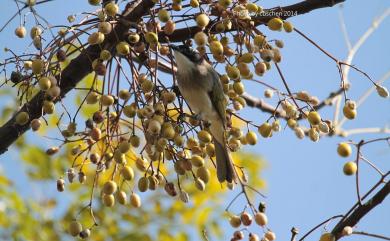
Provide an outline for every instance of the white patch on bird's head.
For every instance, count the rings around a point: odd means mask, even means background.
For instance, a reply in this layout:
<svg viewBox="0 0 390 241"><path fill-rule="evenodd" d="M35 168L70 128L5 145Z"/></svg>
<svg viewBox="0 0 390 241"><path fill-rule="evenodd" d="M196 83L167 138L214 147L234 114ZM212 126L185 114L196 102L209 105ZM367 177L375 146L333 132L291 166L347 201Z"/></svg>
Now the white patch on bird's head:
<svg viewBox="0 0 390 241"><path fill-rule="evenodd" d="M174 50L174 54L177 66L178 71L182 72L183 71L195 68L196 66L196 64L192 62L192 61L179 51L178 50Z"/></svg>

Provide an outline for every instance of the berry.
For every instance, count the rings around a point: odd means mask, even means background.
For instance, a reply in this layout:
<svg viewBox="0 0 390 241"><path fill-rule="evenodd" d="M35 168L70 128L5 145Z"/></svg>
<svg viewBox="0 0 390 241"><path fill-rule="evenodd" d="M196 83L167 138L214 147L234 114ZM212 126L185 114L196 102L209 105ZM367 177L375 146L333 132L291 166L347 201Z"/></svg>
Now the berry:
<svg viewBox="0 0 390 241"><path fill-rule="evenodd" d="M252 222L252 217L249 213L245 212L243 212L240 217L241 220L243 225L248 226L250 226Z"/></svg>
<svg viewBox="0 0 390 241"><path fill-rule="evenodd" d="M260 133L262 137L267 138L271 136L272 134L272 126L267 122L263 123L258 129L259 134Z"/></svg>
<svg viewBox="0 0 390 241"><path fill-rule="evenodd" d="M115 17L116 14L118 13L119 9L118 5L113 2L109 2L111 3L106 4L104 8L105 12L108 16Z"/></svg>
<svg viewBox="0 0 390 241"><path fill-rule="evenodd" d="M31 68L34 75L35 74L39 74L43 72L45 65L43 60L39 59L34 59L32 62Z"/></svg>
<svg viewBox="0 0 390 241"><path fill-rule="evenodd" d="M283 26L284 30L288 33L292 32L294 28L291 22L289 22L285 21L284 23L283 21Z"/></svg>
<svg viewBox="0 0 390 241"><path fill-rule="evenodd" d="M117 189L117 184L113 181L108 181L104 184L103 189L103 193L109 195L115 193Z"/></svg>
<svg viewBox="0 0 390 241"><path fill-rule="evenodd" d="M160 9L158 13L158 17L160 21L165 23L166 22L169 20L170 20L170 14L167 10L163 9Z"/></svg>
<svg viewBox="0 0 390 241"><path fill-rule="evenodd" d="M88 42L90 45L94 45L103 43L103 42L105 38L104 34L100 32L95 32L91 34L88 37Z"/></svg>
<svg viewBox="0 0 390 241"><path fill-rule="evenodd" d="M339 144L337 150L338 154L342 157L346 157L350 156L352 152L352 148L351 147L348 143L343 142Z"/></svg>
<svg viewBox="0 0 390 241"><path fill-rule="evenodd" d="M151 44L155 44L158 43L158 37L156 33L152 32L147 32L145 35L145 39L147 43Z"/></svg>
<svg viewBox="0 0 390 241"><path fill-rule="evenodd" d="M204 160L201 156L197 155L193 155L191 159L191 164L196 167L202 167L204 164Z"/></svg>
<svg viewBox="0 0 390 241"><path fill-rule="evenodd" d="M81 239L85 239L89 237L91 233L90 229L83 229L85 230L81 231L79 235Z"/></svg>
<svg viewBox="0 0 390 241"><path fill-rule="evenodd" d="M320 241L334 241L336 240L335 236L331 233L323 233L320 238Z"/></svg>
<svg viewBox="0 0 390 241"><path fill-rule="evenodd" d="M33 119L30 124L31 127L33 131L35 131L39 130L39 129L41 125L41 121L38 119Z"/></svg>
<svg viewBox="0 0 390 241"><path fill-rule="evenodd" d="M130 202L133 207L138 208L141 206L141 200L139 195L135 193L132 193L130 196Z"/></svg>
<svg viewBox="0 0 390 241"><path fill-rule="evenodd" d="M210 42L210 50L212 54L218 56L218 55L222 55L223 53L223 46L220 41L214 41Z"/></svg>
<svg viewBox="0 0 390 241"><path fill-rule="evenodd" d="M264 236L265 236L265 239L266 237L269 241L273 241L277 238L276 237L275 233L271 231L267 231Z"/></svg>
<svg viewBox="0 0 390 241"><path fill-rule="evenodd" d="M118 193L117 191L116 198L118 202L119 203L123 205L126 205L127 203L127 196L125 192L123 191L119 191Z"/></svg>
<svg viewBox="0 0 390 241"><path fill-rule="evenodd" d="M198 26L198 27L202 28L206 27L209 23L210 19L209 18L206 14L202 13L203 14L199 14L196 18L196 22Z"/></svg>
<svg viewBox="0 0 390 241"><path fill-rule="evenodd" d="M90 4L94 6L96 6L100 4L100 0L88 0L89 4Z"/></svg>
<svg viewBox="0 0 390 241"><path fill-rule="evenodd" d="M253 145L255 145L257 142L257 136L255 132L254 131L250 131L246 134L245 138L248 144Z"/></svg>
<svg viewBox="0 0 390 241"><path fill-rule="evenodd" d="M283 26L283 21L279 18L273 18L269 20L267 24L268 28L273 31L281 31L281 30Z"/></svg>
<svg viewBox="0 0 390 241"><path fill-rule="evenodd" d="M343 108L343 113L346 118L351 120L355 118L357 114L357 113L356 109L353 109L351 108L347 105L346 104Z"/></svg>
<svg viewBox="0 0 390 241"><path fill-rule="evenodd" d="M203 191L205 190L205 184L203 180L199 178L196 178L195 181L195 185L198 190Z"/></svg>
<svg viewBox="0 0 390 241"><path fill-rule="evenodd" d="M314 111L310 111L312 112L309 112L308 116L308 120L311 125L317 125L321 122L321 118L319 114L317 113L319 112Z"/></svg>
<svg viewBox="0 0 390 241"><path fill-rule="evenodd" d="M73 237L74 235L74 237L79 235L82 230L82 226L79 222L74 220L74 221L71 222L69 226L69 232Z"/></svg>
<svg viewBox="0 0 390 241"><path fill-rule="evenodd" d="M256 213L254 218L256 223L261 226L263 226L267 225L268 221L268 220L267 216L263 213L261 212L257 212L259 213Z"/></svg>
<svg viewBox="0 0 390 241"><path fill-rule="evenodd" d="M211 175L209 170L204 166L200 167L196 170L196 177L197 177L203 181L204 183L208 183L209 180Z"/></svg>
<svg viewBox="0 0 390 241"><path fill-rule="evenodd" d="M355 162L351 161L350 161L346 163L345 162L343 169L344 174L348 176L353 175L357 172L357 164Z"/></svg>
<svg viewBox="0 0 390 241"><path fill-rule="evenodd" d="M20 125L24 125L28 123L29 119L29 115L28 113L23 111L24 112L19 112L16 116L15 118L16 124Z"/></svg>
<svg viewBox="0 0 390 241"><path fill-rule="evenodd" d="M15 31L15 35L20 38L24 38L26 34L26 30L24 26L20 26L16 28Z"/></svg>
<svg viewBox="0 0 390 241"><path fill-rule="evenodd" d="M113 207L115 204L115 198L113 194L104 194L103 197L103 204L108 207Z"/></svg>
<svg viewBox="0 0 390 241"><path fill-rule="evenodd" d="M167 35L171 35L175 30L175 26L176 28L175 22L172 21L172 20L168 20L170 21L167 21L164 27L164 33Z"/></svg>
<svg viewBox="0 0 390 241"><path fill-rule="evenodd" d="M239 216L235 215L234 215L230 217L229 221L230 225L234 228L238 228L241 224L241 220Z"/></svg>
<svg viewBox="0 0 390 241"><path fill-rule="evenodd" d="M149 185L149 181L147 177L144 176L142 177L138 180L138 188L140 192L144 192L148 189Z"/></svg>
<svg viewBox="0 0 390 241"><path fill-rule="evenodd" d="M200 31L201 32L197 32L194 36L195 43L199 46L205 46L203 45L207 44L208 40L207 41L207 36L204 32Z"/></svg>
<svg viewBox="0 0 390 241"><path fill-rule="evenodd" d="M128 43L124 41L121 42L120 42L116 45L116 49L117 53L124 56L124 55L128 55L130 52L130 47Z"/></svg>
<svg viewBox="0 0 390 241"><path fill-rule="evenodd" d="M98 26L98 31L104 34L108 34L112 31L112 27L111 23L107 22L100 22Z"/></svg>
<svg viewBox="0 0 390 241"><path fill-rule="evenodd" d="M202 131L199 131L197 135L199 140L203 142L203 143L207 143L211 142L212 138L212 137L209 132L205 130L200 130Z"/></svg>
<svg viewBox="0 0 390 241"><path fill-rule="evenodd" d="M124 166L121 170L121 174L124 179L128 181L132 180L134 177L134 170L129 166Z"/></svg>

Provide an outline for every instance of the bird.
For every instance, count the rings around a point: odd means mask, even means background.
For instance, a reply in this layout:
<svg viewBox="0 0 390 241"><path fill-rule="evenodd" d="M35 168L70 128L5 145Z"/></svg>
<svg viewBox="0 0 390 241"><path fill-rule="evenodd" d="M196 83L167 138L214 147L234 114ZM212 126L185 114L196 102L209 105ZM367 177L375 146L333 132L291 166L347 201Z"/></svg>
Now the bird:
<svg viewBox="0 0 390 241"><path fill-rule="evenodd" d="M201 56L199 52L188 45L175 45L171 44L170 46L173 51L177 67L176 76L178 89L186 102L194 113L202 120L210 124L210 131L213 138L215 148L217 177L220 183L226 182L231 183L236 180L236 175L232 158L226 142L226 116L227 98L224 93L222 85L219 79L219 75L215 69Z"/></svg>

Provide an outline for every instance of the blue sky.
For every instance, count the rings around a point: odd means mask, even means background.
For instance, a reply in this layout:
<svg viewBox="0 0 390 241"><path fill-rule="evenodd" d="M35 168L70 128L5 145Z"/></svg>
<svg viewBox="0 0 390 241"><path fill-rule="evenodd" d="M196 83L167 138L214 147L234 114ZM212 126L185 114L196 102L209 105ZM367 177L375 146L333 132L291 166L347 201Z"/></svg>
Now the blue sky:
<svg viewBox="0 0 390 241"><path fill-rule="evenodd" d="M270 221L269 227L276 232L279 240L290 240L290 230L293 226L299 228L301 235L317 224L331 216L344 213L355 203L356 197L354 177L345 177L341 171L345 160L337 156L336 151L337 143L344 139L338 137L321 139L319 143L314 143L309 140L298 140L292 131L287 128L270 139L260 139L258 145L247 149L262 155L267 161L267 168L261 177L267 181L267 188L263 191L267 196L267 211ZM280 66L293 91L306 90L323 99L329 92L338 88L340 80L335 63L297 34L275 33L264 30L270 38L283 39L285 46L282 51L283 61ZM295 17L291 20L296 27L337 58L344 59L348 53L339 22L339 7L316 10L303 16ZM385 20L376 32L370 37L357 54L353 62L376 80L390 70L390 31L390 18ZM377 0L370 1L352 0L344 2L342 10L350 39L353 45L371 24L373 19L381 14L385 9L390 7L390 2ZM390 99L382 99L374 94L359 108L358 119L344 126L348 128L373 127L382 127L390 123ZM381 206L373 211L360 222L356 230L382 234L390 237L390 199L387 199ZM46 16L52 23L64 23L67 15L91 9L83 0L67 0L49 4L40 10L42 15ZM385 171L389 170L390 150L383 142L364 148L364 154ZM351 99L357 99L371 84L361 75L352 70L350 77L352 87L349 95ZM0 33L0 50L6 46L17 50L24 40L9 41L10 35L17 23L15 20L4 32ZM11 150L1 157L1 165L12 177L17 177L15 166L18 155ZM363 192L379 178L372 170L363 165L361 181ZM1 24L16 10L12 0L3 0L0 18ZM268 116L258 111L250 110L245 112L245 116L260 123L265 121ZM270 74L261 79L266 82L282 88L281 80L273 69ZM296 1L265 1L259 3L265 7L270 7L287 5ZM351 136L347 138L357 142L362 139L373 138L384 135L367 134ZM252 95L262 95L264 89L248 83L247 88ZM332 113L329 108L320 112L324 118L332 118ZM343 240L371 240L358 236L353 236ZM307 240L317 240L321 230L312 236ZM4 53L0 51L0 59L4 58ZM384 85L390 88L389 80Z"/></svg>

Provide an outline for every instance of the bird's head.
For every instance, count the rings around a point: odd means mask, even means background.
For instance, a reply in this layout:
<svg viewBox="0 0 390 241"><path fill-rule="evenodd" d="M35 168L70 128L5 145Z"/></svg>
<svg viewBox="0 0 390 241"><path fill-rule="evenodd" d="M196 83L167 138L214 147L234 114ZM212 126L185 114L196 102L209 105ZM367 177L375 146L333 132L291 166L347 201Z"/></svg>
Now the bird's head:
<svg viewBox="0 0 390 241"><path fill-rule="evenodd" d="M195 67L203 62L203 58L201 56L198 51L187 45L177 45L179 46L174 45L170 45L170 46L174 52L176 63L179 69L182 69L191 68Z"/></svg>

